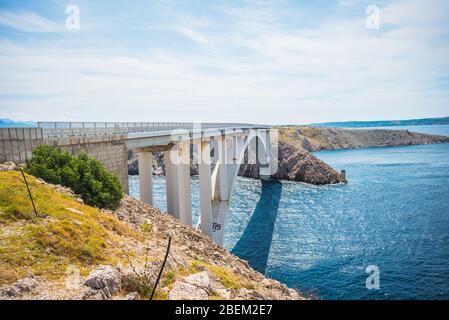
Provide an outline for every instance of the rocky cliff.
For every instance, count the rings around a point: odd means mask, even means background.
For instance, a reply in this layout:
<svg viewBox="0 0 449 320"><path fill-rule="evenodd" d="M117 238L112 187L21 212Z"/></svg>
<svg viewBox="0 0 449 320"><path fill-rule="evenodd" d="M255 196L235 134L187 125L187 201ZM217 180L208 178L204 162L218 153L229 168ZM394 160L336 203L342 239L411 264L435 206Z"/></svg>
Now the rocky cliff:
<svg viewBox="0 0 449 320"><path fill-rule="evenodd" d="M25 185L19 172L14 171L16 165L8 164L0 167L0 206L0 299L147 299L153 287L166 250L168 237L172 236L172 244L164 272L156 291L156 299L303 299L302 295L290 288L253 270L247 263L215 244L208 238L191 227L187 227L172 217L131 197L125 196L117 210L113 211L101 210L86 205L67 188L48 184L31 176L26 175L36 203L38 215L33 213Z"/></svg>
<svg viewBox="0 0 449 320"><path fill-rule="evenodd" d="M287 143L283 141L279 141L278 148L279 151L277 165L277 172L271 177L275 179L296 181L314 184L318 185L323 184L331 184L345 182L339 173L323 161L314 156L313 154L303 148ZM239 171L240 176L259 179L259 167L255 164L242 164Z"/></svg>

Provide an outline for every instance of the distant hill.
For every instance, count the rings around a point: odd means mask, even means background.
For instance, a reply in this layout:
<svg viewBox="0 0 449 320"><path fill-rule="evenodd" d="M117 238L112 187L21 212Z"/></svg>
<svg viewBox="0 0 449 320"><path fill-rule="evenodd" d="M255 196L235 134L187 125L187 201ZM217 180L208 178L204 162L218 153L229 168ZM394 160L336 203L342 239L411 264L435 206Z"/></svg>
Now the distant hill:
<svg viewBox="0 0 449 320"><path fill-rule="evenodd" d="M20 122L7 119L0 119L0 128L6 128L11 127L16 128L21 127L19 128L28 127L37 127L37 124L34 122Z"/></svg>
<svg viewBox="0 0 449 320"><path fill-rule="evenodd" d="M311 126L334 127L355 127L353 128L362 127L372 127L395 126L406 126L429 125L442 125L449 124L449 117L443 117L439 118L424 118L420 119L400 120L392 120L370 121L358 121L336 122L315 123L308 125Z"/></svg>

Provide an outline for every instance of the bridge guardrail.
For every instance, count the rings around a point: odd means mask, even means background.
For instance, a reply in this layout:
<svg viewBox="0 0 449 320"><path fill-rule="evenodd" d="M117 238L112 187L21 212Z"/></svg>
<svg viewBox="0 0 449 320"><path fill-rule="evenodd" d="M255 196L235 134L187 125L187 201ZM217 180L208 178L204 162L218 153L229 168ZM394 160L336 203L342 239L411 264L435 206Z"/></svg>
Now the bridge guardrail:
<svg viewBox="0 0 449 320"><path fill-rule="evenodd" d="M189 130L198 124L190 122L38 122L38 128L42 129L43 135L46 138L56 138L63 137L84 136L115 135L124 135L130 133L138 133L164 131L183 129ZM257 126L252 124L236 123L199 123L202 129L236 127L243 127L248 128Z"/></svg>

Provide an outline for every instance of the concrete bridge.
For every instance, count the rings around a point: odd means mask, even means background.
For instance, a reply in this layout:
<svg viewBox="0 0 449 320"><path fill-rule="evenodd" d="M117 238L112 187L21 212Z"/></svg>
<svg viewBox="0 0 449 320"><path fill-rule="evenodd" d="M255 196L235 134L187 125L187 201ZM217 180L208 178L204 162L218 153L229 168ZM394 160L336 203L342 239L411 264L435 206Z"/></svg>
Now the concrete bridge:
<svg viewBox="0 0 449 320"><path fill-rule="evenodd" d="M275 171L273 159L277 159L277 145L271 142L277 138L276 131L267 126L249 124L213 123L172 123L136 122L130 123L88 122L39 122L37 128L0 128L1 143L0 148L0 162L12 161L20 164L30 157L33 149L38 145L47 144L69 151L73 154L84 152L102 162L108 170L118 176L126 192L128 192L128 180L127 167L128 151L132 150L138 155L140 190L141 201L153 205L153 180L152 173L153 153L159 151L164 153L167 202L167 211L186 225L192 226L191 192L190 187L190 164L197 161L199 171L200 205L200 222L198 227L215 242L222 245L226 223L232 196L232 189L241 164L258 164L259 174L262 179L270 177ZM194 152L198 157L191 157Z"/></svg>

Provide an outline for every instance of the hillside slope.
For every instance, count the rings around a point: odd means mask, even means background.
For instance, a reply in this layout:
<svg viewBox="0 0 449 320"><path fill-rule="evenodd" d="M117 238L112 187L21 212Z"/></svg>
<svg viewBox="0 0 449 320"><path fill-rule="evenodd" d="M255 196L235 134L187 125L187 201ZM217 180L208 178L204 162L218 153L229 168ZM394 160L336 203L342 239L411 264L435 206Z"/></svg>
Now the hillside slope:
<svg viewBox="0 0 449 320"><path fill-rule="evenodd" d="M416 145L423 144L449 143L449 137L411 132L407 130L364 129L348 129L320 127L307 127L294 126L290 127L279 127L279 132L280 140L312 152L322 150L346 149L353 148L375 147L398 146Z"/></svg>
<svg viewBox="0 0 449 320"><path fill-rule="evenodd" d="M147 298L159 270L166 248L168 235L172 235L173 239L169 257L163 277L156 293L158 299L301 299L297 292L274 280L266 278L249 267L247 263L215 244L202 234L154 208L130 197L125 197L116 211L101 210L83 204L69 189L48 184L31 176L27 176L39 216L34 214L21 174L16 171L0 172L0 299L126 299Z"/></svg>

